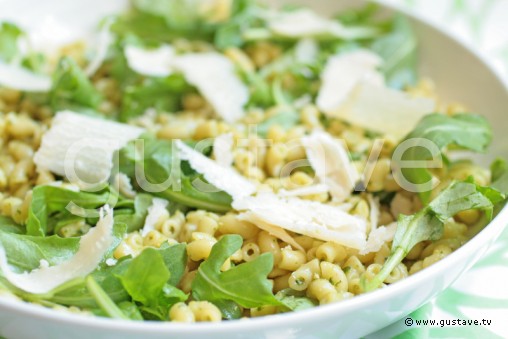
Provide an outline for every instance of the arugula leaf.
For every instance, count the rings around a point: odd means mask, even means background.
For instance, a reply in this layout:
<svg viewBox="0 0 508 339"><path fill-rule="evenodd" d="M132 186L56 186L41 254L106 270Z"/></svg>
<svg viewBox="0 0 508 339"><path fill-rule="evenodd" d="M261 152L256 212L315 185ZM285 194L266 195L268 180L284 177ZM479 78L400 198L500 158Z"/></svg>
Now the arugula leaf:
<svg viewBox="0 0 508 339"><path fill-rule="evenodd" d="M45 236L47 232L52 231L47 228L48 223L48 219L53 213L61 211L67 206L69 202L73 202L77 205L83 208L97 208L107 204L111 192L105 191L99 193L77 192L69 190L64 188L52 186L36 186L33 191L31 204L29 209L27 222L26 226L28 235L41 236Z"/></svg>
<svg viewBox="0 0 508 339"><path fill-rule="evenodd" d="M0 59L8 63L17 57L19 53L17 42L19 37L23 35L23 31L18 27L14 24L9 22L0 23Z"/></svg>
<svg viewBox="0 0 508 339"><path fill-rule="evenodd" d="M232 14L229 21L217 27L214 37L214 45L220 50L232 47L239 47L245 44L245 40L243 34L249 28L256 25L260 21L259 6L256 1L242 0L235 0L233 3Z"/></svg>
<svg viewBox="0 0 508 339"><path fill-rule="evenodd" d="M410 139L417 138L426 139L436 145L439 150L443 150L446 146L454 146L458 148L481 152L485 151L492 138L492 132L487 120L483 116L472 114L458 114L451 116L435 113L426 116L420 121L413 131L406 136L402 143ZM402 168L401 172L405 179L414 184L424 184L432 181L432 173L426 168ZM422 147L410 147L403 155L401 160L406 161L422 161L431 159L429 150ZM428 202L431 192L428 190L419 192L419 196L424 204Z"/></svg>
<svg viewBox="0 0 508 339"><path fill-rule="evenodd" d="M82 281L71 282L58 287L48 295L39 297L60 304L70 306L75 306L85 308L95 308L99 307L95 298L87 288L86 281L82 279ZM107 266L94 271L90 276L98 283L110 299L117 303L129 300L129 295L124 288L121 282L115 275L124 272L129 266L132 259L129 258L125 259L121 259L116 265L111 267Z"/></svg>
<svg viewBox="0 0 508 339"><path fill-rule="evenodd" d="M225 272L221 272L221 267L226 260L228 258L242 246L242 238L238 235L224 235L213 247L210 256L199 266L198 271L192 285L192 295L195 300L206 300L212 302L227 300L233 301L243 307L248 308L258 307L266 305L281 305L280 301L275 298L272 292L272 286L266 277L273 268L273 256L269 253L264 253L254 260L231 268Z"/></svg>
<svg viewBox="0 0 508 339"><path fill-rule="evenodd" d="M290 288L286 288L278 292L275 296L283 305L279 308L283 311L298 311L310 308L317 306L317 303L309 298L306 297L304 292L296 291Z"/></svg>
<svg viewBox="0 0 508 339"><path fill-rule="evenodd" d="M102 96L72 58L68 57L63 57L59 62L56 70L53 75L53 82L50 94L50 104L55 111L61 110L66 108L89 109L96 109L102 101Z"/></svg>
<svg viewBox="0 0 508 339"><path fill-rule="evenodd" d="M108 316L115 319L122 319L126 320L129 319L115 303L110 299L108 295L94 279L92 276L88 276L86 279L87 288L96 301L99 306L105 313Z"/></svg>
<svg viewBox="0 0 508 339"><path fill-rule="evenodd" d="M171 275L168 281L169 285L177 286L181 279L185 271L187 262L187 258L186 245L182 243L169 246L167 243L162 245L158 251L162 257L163 260Z"/></svg>
<svg viewBox="0 0 508 339"><path fill-rule="evenodd" d="M192 170L189 166L185 166L186 162L182 162L178 164L179 160L172 152L172 142L167 140L145 139L144 146L144 154L143 159L137 159L135 147L135 143L131 142L119 151L119 167L121 172L129 176L134 183L137 183L135 171L136 165L143 169L145 178L150 184L160 184L173 177L174 179L169 187L161 192L153 192L152 194L171 201L187 206L219 212L225 212L231 210L231 198L226 192L214 192L210 193L202 192L194 187L192 182L199 178L203 180L200 175ZM181 172L179 176L177 172Z"/></svg>
<svg viewBox="0 0 508 339"><path fill-rule="evenodd" d="M133 259L126 271L115 276L121 280L122 284L133 300L146 304L154 304L161 293L162 289L169 279L170 273L164 262L162 257L154 248L148 248L142 251L140 255Z"/></svg>
<svg viewBox="0 0 508 339"><path fill-rule="evenodd" d="M503 159L498 158L491 165L491 173L492 179L491 177L492 182L491 187L505 194L508 194L508 163Z"/></svg>
<svg viewBox="0 0 508 339"><path fill-rule="evenodd" d="M220 310L223 318L228 320L239 319L243 316L243 311L241 307L235 302L230 300L215 300L214 303Z"/></svg>
<svg viewBox="0 0 508 339"><path fill-rule="evenodd" d="M152 203L152 197L147 194L140 193L136 195L133 202L133 206L128 208L118 208L117 210L118 204L115 208L115 222L119 222L123 223L127 225L127 232L132 232L138 230L143 227L146 217L148 213L148 209Z"/></svg>
<svg viewBox="0 0 508 339"><path fill-rule="evenodd" d="M375 40L370 47L372 51L381 56L384 60L382 70L386 77L388 85L391 87L401 89L409 85L415 85L417 77L416 71L417 59L417 39L407 18L400 16L394 18L391 30L389 33Z"/></svg>
<svg viewBox="0 0 508 339"><path fill-rule="evenodd" d="M10 218L9 217L0 215L0 232L10 233L19 234L24 234L26 230L23 226L19 225L16 223Z"/></svg>
<svg viewBox="0 0 508 339"><path fill-rule="evenodd" d="M160 112L174 112L181 108L180 96L184 93L190 91L192 87L189 86L181 74L174 74L164 78L151 78L147 79L140 84L127 86L124 90L119 118L120 121L127 121L131 118L135 117L145 112L147 108L153 108Z"/></svg>
<svg viewBox="0 0 508 339"><path fill-rule="evenodd" d="M4 231L0 231L0 244L5 250L9 263L20 271L29 271L39 267L42 259L46 260L51 265L56 265L69 258L79 249L79 238L62 238L57 236L41 237L27 235L8 233Z"/></svg>
<svg viewBox="0 0 508 339"><path fill-rule="evenodd" d="M118 307L129 319L134 320L143 320L143 317L137 305L133 302L124 301L117 304Z"/></svg>
<svg viewBox="0 0 508 339"><path fill-rule="evenodd" d="M380 272L371 281L362 280L362 286L364 291L370 291L376 288L389 276L391 272L404 258L415 245L423 241L429 240L434 241L440 239L443 233L445 221L461 211L475 209L486 211L487 216L490 218L494 204L505 197L499 193L495 193L493 189L478 186L472 182L453 182L449 187L444 190L429 204L416 214L409 216L399 215L397 230L392 245L391 252Z"/></svg>

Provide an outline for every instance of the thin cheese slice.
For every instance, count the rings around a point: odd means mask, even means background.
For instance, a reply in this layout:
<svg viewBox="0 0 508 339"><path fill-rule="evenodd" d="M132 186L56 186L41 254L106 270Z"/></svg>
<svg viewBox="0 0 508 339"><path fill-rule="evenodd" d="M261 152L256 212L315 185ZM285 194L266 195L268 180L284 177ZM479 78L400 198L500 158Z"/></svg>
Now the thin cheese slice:
<svg viewBox="0 0 508 339"><path fill-rule="evenodd" d="M345 200L351 193L354 189L356 183L359 179L359 174L349 158L347 151L342 142L333 138L330 134L322 131L315 131L310 135L302 138L302 143L304 147L309 161L316 174L319 181L327 186L333 198L340 202Z"/></svg>
<svg viewBox="0 0 508 339"><path fill-rule="evenodd" d="M191 167L199 173L204 175L205 179L211 184L229 194L235 200L253 194L256 190L256 186L231 167L223 167L213 160L194 150L177 139L176 144L179 151L181 159L188 161Z"/></svg>
<svg viewBox="0 0 508 339"><path fill-rule="evenodd" d="M173 47L169 45L162 45L155 49L144 49L129 44L125 49L125 57L130 68L136 72L144 75L158 77L164 77L169 75L173 72L172 67L175 56L175 51Z"/></svg>
<svg viewBox="0 0 508 339"><path fill-rule="evenodd" d="M198 89L214 109L218 115L228 122L234 122L241 118L244 114L244 105L248 102L249 96L249 92L248 88L240 79L236 73L234 65L228 58L223 55L218 53L210 52L211 53L187 54L176 58L173 65L177 69L183 73L187 81Z"/></svg>
<svg viewBox="0 0 508 339"><path fill-rule="evenodd" d="M376 30L366 27L360 27L352 28L346 27L337 21L328 19L321 16L309 9L299 9L291 11L274 13L268 21L268 26L271 31L278 35L293 38L331 36L347 39L352 39L369 37L377 34Z"/></svg>
<svg viewBox="0 0 508 339"><path fill-rule="evenodd" d="M396 90L378 86L368 82L362 82L357 85L350 97L337 112L336 116L352 124L360 126L370 130L393 136L400 139L413 129L420 119L427 114L432 113L435 109L435 100L427 98L417 98L411 97L405 93Z"/></svg>
<svg viewBox="0 0 508 339"><path fill-rule="evenodd" d="M167 200L159 198L153 198L152 204L148 209L148 213L143 227L141 233L142 236L146 236L150 231L155 230L156 225L159 221L163 217L168 215L167 207L169 203Z"/></svg>
<svg viewBox="0 0 508 339"><path fill-rule="evenodd" d="M295 47L295 58L299 63L308 64L313 64L316 60L318 56L319 50L319 45L315 39L309 38L304 38L299 40Z"/></svg>
<svg viewBox="0 0 508 339"><path fill-rule="evenodd" d="M302 200L297 198L283 198L271 193L261 193L255 196L246 197L240 200L235 200L232 207L238 211L243 211L248 212L259 220L271 225L277 226L290 231L326 241L333 241L339 244L352 248L359 249L364 249L366 242L366 221L351 215L334 206L311 201Z"/></svg>
<svg viewBox="0 0 508 339"><path fill-rule="evenodd" d="M144 130L139 128L107 120L87 116L69 111L64 111L58 113L53 119L51 128L43 136L41 146L34 156L34 161L38 170L48 170L58 175L65 176L72 182L81 187L88 185L93 185L105 182L109 178L113 163L113 156L116 151L124 146L129 141L138 137Z"/></svg>
<svg viewBox="0 0 508 339"><path fill-rule="evenodd" d="M106 252L112 245L114 240L113 231L113 209L106 205L100 212L100 217L99 221L95 227L90 229L87 234L81 237L79 244L79 249L73 257L57 265L48 267L47 262L41 261L41 267L32 271L19 274L12 271L8 264L4 248L0 246L0 267L7 280L15 286L27 292L38 294L47 293L62 284L75 278L84 277L94 271L103 258Z"/></svg>
<svg viewBox="0 0 508 339"><path fill-rule="evenodd" d="M221 135L220 135L214 139L213 146L213 155L216 162L222 166L226 167L230 167L232 165L234 156L232 151L234 143L233 134L231 133L226 133Z"/></svg>
<svg viewBox="0 0 508 339"><path fill-rule="evenodd" d="M34 92L47 92L51 89L52 83L51 77L34 73L22 67L4 63L0 61L0 86L4 86L10 88L23 91Z"/></svg>
<svg viewBox="0 0 508 339"><path fill-rule="evenodd" d="M328 59L324 69L321 75L322 84L316 100L317 105L324 113L332 113L338 110L351 93L355 86L361 81L367 81L380 86L384 84L383 75L376 70L382 64L382 59L377 55L367 50L360 49L350 52L332 56Z"/></svg>
<svg viewBox="0 0 508 339"><path fill-rule="evenodd" d="M96 46L94 55L92 59L84 71L86 75L90 77L90 76L94 75L106 59L109 46L113 43L114 39L113 35L110 30L110 28L113 20L109 20L100 31L97 37L96 42Z"/></svg>
<svg viewBox="0 0 508 339"><path fill-rule="evenodd" d="M372 231L369 234L367 242L364 248L360 250L359 254L363 255L369 253L378 252L385 243L393 240L397 228L397 224L398 223L394 222L386 226L381 226L376 228Z"/></svg>
<svg viewBox="0 0 508 339"><path fill-rule="evenodd" d="M269 224L264 221L255 214L249 211L239 214L238 217L239 219L247 221L254 224L261 229L266 231L270 234L292 246L294 248L305 252L302 246L296 242L294 238L289 235L286 230L280 227Z"/></svg>
<svg viewBox="0 0 508 339"><path fill-rule="evenodd" d="M282 189L277 192L278 195L283 197L300 196L312 195L324 193L328 192L328 187L324 184L318 184L314 185L311 185L307 186L299 187L295 189L288 190Z"/></svg>

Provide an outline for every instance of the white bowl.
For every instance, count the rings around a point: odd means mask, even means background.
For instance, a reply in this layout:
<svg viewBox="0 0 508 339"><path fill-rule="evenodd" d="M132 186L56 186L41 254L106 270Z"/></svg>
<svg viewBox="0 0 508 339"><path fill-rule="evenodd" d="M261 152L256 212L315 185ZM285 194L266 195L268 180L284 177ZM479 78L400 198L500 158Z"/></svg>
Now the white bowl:
<svg viewBox="0 0 508 339"><path fill-rule="evenodd" d="M360 337L384 327L407 315L448 287L459 275L472 266L500 234L508 220L508 208L504 208L488 226L470 241L446 258L432 266L391 286L341 302L295 313L275 315L261 318L217 323L188 324L120 321L101 318L86 317L63 313L17 301L0 299L0 335L9 338L45 339L68 338L123 338L194 338L205 335L208 339L239 338L333 338L339 337L350 338ZM465 103L472 111L485 115L490 121L494 130L494 140L488 156L480 157L486 164L495 156L508 157L508 143L504 142L508 124L506 109L508 105L507 88L484 59L475 52L442 31L414 15L409 15L419 38L421 75L430 77L436 82L439 95L444 99ZM326 14L335 12L344 2L321 0L295 1L287 0L283 2L306 4Z"/></svg>

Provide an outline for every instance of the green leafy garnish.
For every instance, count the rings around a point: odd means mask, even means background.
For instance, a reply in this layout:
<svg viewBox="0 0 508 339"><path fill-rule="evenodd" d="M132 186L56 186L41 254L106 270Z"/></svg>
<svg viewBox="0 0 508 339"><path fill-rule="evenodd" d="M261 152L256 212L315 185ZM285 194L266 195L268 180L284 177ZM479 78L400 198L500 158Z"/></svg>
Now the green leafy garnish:
<svg viewBox="0 0 508 339"><path fill-rule="evenodd" d="M275 296L283 305L279 307L283 311L298 311L310 308L317 306L317 303L311 299L305 296L305 292L295 291L290 288L286 288L278 292Z"/></svg>
<svg viewBox="0 0 508 339"><path fill-rule="evenodd" d="M94 298L99 306L109 317L117 319L126 319L124 320L130 319L123 312L115 303L115 302L111 300L107 294L95 280L91 275L86 278L86 284L89 292Z"/></svg>
<svg viewBox="0 0 508 339"><path fill-rule="evenodd" d="M267 276L273 267L273 256L269 253L264 253L254 260L231 268L225 272L221 272L221 268L225 261L236 251L241 248L242 242L241 236L237 235L224 235L213 247L210 256L199 266L198 271L192 285L192 295L195 300L206 300L212 302L232 301L243 307L248 308L258 307L266 305L279 305L282 303L275 298L272 292L272 284L268 281Z"/></svg>
<svg viewBox="0 0 508 339"><path fill-rule="evenodd" d="M104 206L108 201L110 196L110 192L106 191L95 193L81 192L77 192L64 188L52 186L38 186L33 189L32 201L29 209L28 218L26 226L28 235L43 236L49 231L48 227L48 218L55 213L66 216L71 215L65 209L71 201L81 208L96 208Z"/></svg>
<svg viewBox="0 0 508 339"><path fill-rule="evenodd" d="M8 63L15 59L19 54L18 46L17 42L19 37L23 35L23 31L18 27L14 24L9 22L2 22L0 25L0 59Z"/></svg>
<svg viewBox="0 0 508 339"><path fill-rule="evenodd" d="M121 274L117 275L126 290L133 300L146 304L155 303L163 287L169 279L170 273L166 266L162 257L154 248L146 248L140 255L133 259L127 270Z"/></svg>
<svg viewBox="0 0 508 339"><path fill-rule="evenodd" d="M144 155L143 159L139 159L139 150L135 151L135 143L131 142L120 151L119 162L120 171L130 176L133 182L137 183L135 171L137 165L139 170L144 170L144 177L149 184L160 184L170 180L169 185L166 189L151 193L162 198L187 206L220 212L225 212L230 210L231 198L227 193L221 191L208 193L201 191L194 186L193 181L197 179L204 180L201 176L190 168L190 166L184 166L186 162L180 162L176 155L172 152L172 142L165 140L145 139L144 144Z"/></svg>
<svg viewBox="0 0 508 339"><path fill-rule="evenodd" d="M466 182L453 182L449 187L444 190L424 208L417 213L410 216L400 215L390 254L380 272L371 280L367 281L364 278L362 285L364 291L370 291L379 287L392 271L404 258L415 245L423 241L429 240L434 241L440 239L443 233L445 221L454 216L461 211L473 209L481 210L485 211L487 216L491 217L494 205L503 200L505 196L493 189L479 186L470 181Z"/></svg>
<svg viewBox="0 0 508 339"><path fill-rule="evenodd" d="M176 74L163 78L153 78L147 79L140 84L127 86L124 90L124 94L122 98L121 111L119 117L119 121L127 121L131 118L142 114L149 108L153 108L160 112L174 112L181 108L180 99L183 93L189 91L191 88L180 74Z"/></svg>
<svg viewBox="0 0 508 339"><path fill-rule="evenodd" d="M50 94L50 104L55 111L70 108L79 110L82 109L96 109L102 101L102 96L72 58L68 57L63 57L59 62L56 70L53 75L53 82Z"/></svg>
<svg viewBox="0 0 508 339"><path fill-rule="evenodd" d="M416 71L417 61L417 39L407 18L398 15L393 21L392 27L388 34L374 40L371 46L372 51L381 56L384 60L382 70L386 77L388 85L391 87L401 89L409 85L415 85L417 77Z"/></svg>
<svg viewBox="0 0 508 339"><path fill-rule="evenodd" d="M505 194L508 194L508 163L503 159L496 159L491 165L491 176L492 176L491 180L492 182L491 187Z"/></svg>
<svg viewBox="0 0 508 339"><path fill-rule="evenodd" d="M488 122L483 116L472 114L458 114L451 116L435 113L426 116L421 120L412 132L407 135L401 144L412 139L425 139L430 142L436 147L439 152L438 154L431 154L429 148L421 147L422 143L417 140L417 144L407 149L401 157L401 161L425 161L435 158L439 158L443 150L449 146L453 146L457 148L481 152L485 151L492 138L492 132ZM427 167L407 168L400 166L403 177L409 184L414 185L413 191L418 192L423 203L425 204L429 201L431 192L429 185L432 181L433 176Z"/></svg>

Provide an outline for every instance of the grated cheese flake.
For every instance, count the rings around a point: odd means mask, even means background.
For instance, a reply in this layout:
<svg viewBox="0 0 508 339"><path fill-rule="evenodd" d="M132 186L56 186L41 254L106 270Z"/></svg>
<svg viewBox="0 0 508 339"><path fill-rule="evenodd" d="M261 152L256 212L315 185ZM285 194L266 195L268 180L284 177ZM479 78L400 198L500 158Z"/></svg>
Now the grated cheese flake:
<svg viewBox="0 0 508 339"><path fill-rule="evenodd" d="M258 195L246 197L233 201L233 208L238 211L248 212L259 220L268 224L280 227L286 230L305 235L318 239L326 241L333 241L339 244L352 248L359 249L364 249L366 242L366 224L365 220L351 215L343 211L338 207L317 202L304 200L296 198L283 198L271 193L259 193Z"/></svg>
<svg viewBox="0 0 508 339"><path fill-rule="evenodd" d="M217 188L226 192L235 200L252 194L256 191L256 186L231 167L224 167L220 165L215 161L194 150L177 139L176 144L180 154L181 159L188 161L191 167L199 173L203 174L206 180Z"/></svg>
<svg viewBox="0 0 508 339"><path fill-rule="evenodd" d="M167 200L159 198L153 198L152 204L148 209L148 213L143 227L141 231L141 234L144 238L150 231L155 230L155 226L159 221L162 218L166 215L168 215L167 207L169 203Z"/></svg>
<svg viewBox="0 0 508 339"><path fill-rule="evenodd" d="M106 205L100 212L100 218L96 226L90 229L86 234L81 237L79 244L79 250L69 259L57 265L49 266L41 262L41 266L37 269L27 272L19 274L12 271L8 264L4 248L0 245L0 267L5 278L15 286L27 292L38 294L47 293L62 284L75 278L84 277L96 269L103 257L114 241L113 230L114 221L113 218L113 209Z"/></svg>
<svg viewBox="0 0 508 339"><path fill-rule="evenodd" d="M230 167L233 163L233 158L234 158L232 150L234 144L233 133L226 133L221 135L220 135L215 138L213 144L213 155L216 162L222 166L226 167Z"/></svg>
<svg viewBox="0 0 508 339"><path fill-rule="evenodd" d="M278 226L275 226L265 222L255 214L249 211L239 214L238 217L239 219L247 221L254 224L259 228L266 231L273 236L285 242L290 245L295 249L305 252L302 246L296 242L296 240L287 233L286 230Z"/></svg>
<svg viewBox="0 0 508 339"><path fill-rule="evenodd" d="M108 50L114 39L113 35L110 30L112 20L108 20L102 28L98 34L96 41L96 47L94 52L94 56L84 71L85 74L90 77L90 76L94 75L106 59Z"/></svg>
<svg viewBox="0 0 508 339"><path fill-rule="evenodd" d="M366 82L361 82L356 87L349 98L339 110L334 115L352 124L360 126L373 131L393 136L399 139L403 138L408 132L412 130L421 118L435 110L435 100L427 98L419 98L411 97L407 94L403 92Z"/></svg>
<svg viewBox="0 0 508 339"><path fill-rule="evenodd" d="M381 249L382 245L393 240L397 228L397 224L398 223L394 222L386 226L381 226L376 228L369 233L368 239L366 244L364 248L360 250L359 254L362 255L374 252L378 252Z"/></svg>
<svg viewBox="0 0 508 339"><path fill-rule="evenodd" d="M175 57L175 52L172 46L165 44L157 48L153 49L143 49L129 44L125 49L125 56L128 64L131 69L140 74L157 77L164 77L169 75L173 72L172 67Z"/></svg>
<svg viewBox="0 0 508 339"><path fill-rule="evenodd" d="M322 84L317 97L316 103L320 110L326 113L331 114L340 108L343 103L349 96L356 85L361 81L367 81L380 86L384 84L383 75L376 70L382 64L382 59L377 55L367 50L360 49L351 52L343 53L329 57L321 75Z"/></svg>
<svg viewBox="0 0 508 339"><path fill-rule="evenodd" d="M173 65L177 70L181 71L188 82L197 88L210 104L218 115L228 122L234 122L241 118L244 114L243 106L248 102L249 96L249 92L248 88L240 79L236 73L234 65L228 58L221 54L213 52L207 53L192 53L183 55L176 58Z"/></svg>
<svg viewBox="0 0 508 339"><path fill-rule="evenodd" d="M27 69L14 65L4 63L0 61L0 85L13 89L31 92L48 92L51 88L52 82L51 77L34 73Z"/></svg>
<svg viewBox="0 0 508 339"><path fill-rule="evenodd" d="M355 185L359 178L359 174L349 158L348 153L342 142L333 138L330 134L322 131L315 131L310 135L302 138L302 143L304 147L309 161L316 174L319 181L327 186L330 193L334 199L340 202L345 200L351 193L354 189Z"/></svg>
<svg viewBox="0 0 508 339"><path fill-rule="evenodd" d="M53 119L51 128L43 135L41 146L34 156L34 162L39 170L48 170L56 174L67 177L72 183L93 185L104 182L109 178L113 163L113 156L116 151L132 140L138 137L144 130L139 128L115 122L83 115L70 111L61 111Z"/></svg>
<svg viewBox="0 0 508 339"><path fill-rule="evenodd" d="M275 34L291 38L314 37L330 36L347 39L353 39L371 37L377 34L377 30L369 27L346 27L338 21L329 19L319 15L310 9L299 9L291 11L273 13L268 21L268 27Z"/></svg>

